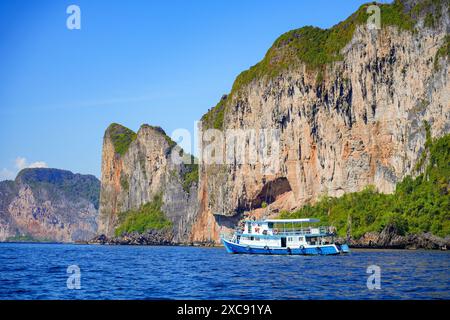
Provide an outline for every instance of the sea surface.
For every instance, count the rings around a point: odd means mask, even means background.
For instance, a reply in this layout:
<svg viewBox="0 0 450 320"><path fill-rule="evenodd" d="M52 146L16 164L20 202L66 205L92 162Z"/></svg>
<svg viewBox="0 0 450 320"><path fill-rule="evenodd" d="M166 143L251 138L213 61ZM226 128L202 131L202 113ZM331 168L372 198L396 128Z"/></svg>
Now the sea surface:
<svg viewBox="0 0 450 320"><path fill-rule="evenodd" d="M287 256L231 255L221 248L71 245L63 244L44 244L0 243L0 299L450 299L450 252L430 251L374 250L353 250L351 254L336 256ZM380 273L379 289L377 289L373 271L367 273L368 266L378 266ZM368 278L372 291L367 287ZM369 271L378 269L373 267Z"/></svg>

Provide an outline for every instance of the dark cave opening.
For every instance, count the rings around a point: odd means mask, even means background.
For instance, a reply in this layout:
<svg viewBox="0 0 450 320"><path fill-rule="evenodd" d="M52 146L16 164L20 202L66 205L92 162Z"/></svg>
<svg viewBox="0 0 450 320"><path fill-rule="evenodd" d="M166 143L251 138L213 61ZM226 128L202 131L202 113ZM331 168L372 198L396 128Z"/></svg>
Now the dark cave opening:
<svg viewBox="0 0 450 320"><path fill-rule="evenodd" d="M252 209L254 209L262 207L264 203L268 205L272 203L281 195L292 190L290 185L288 179L283 177L271 181L267 181L257 196L252 202L251 205Z"/></svg>

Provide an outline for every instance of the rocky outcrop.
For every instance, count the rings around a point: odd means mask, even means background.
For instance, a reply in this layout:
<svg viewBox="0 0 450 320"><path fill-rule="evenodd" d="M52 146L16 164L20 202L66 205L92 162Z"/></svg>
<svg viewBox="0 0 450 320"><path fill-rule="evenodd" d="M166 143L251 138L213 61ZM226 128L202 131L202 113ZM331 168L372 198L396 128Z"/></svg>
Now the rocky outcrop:
<svg viewBox="0 0 450 320"><path fill-rule="evenodd" d="M97 232L97 220L100 186L100 182L95 176L75 174L64 170L41 168L25 169L20 172L14 181L0 181L0 241L5 241L17 239L26 239L32 241L47 241L70 242L87 240L93 237Z"/></svg>
<svg viewBox="0 0 450 320"><path fill-rule="evenodd" d="M261 164L240 164L235 155L229 165L201 165L199 183L200 211L191 236L194 241L218 241L220 233L232 228L249 212L262 209L262 202L269 203L265 215L271 215L270 206L280 198L292 197L284 209L291 210L315 201L323 195L339 197L345 193L360 191L368 185L374 185L379 192L392 193L398 181L409 174L414 174L414 168L423 151L426 138L425 121L430 125L432 136L438 137L450 132L450 95L448 55L439 53L448 51L448 31L449 27L448 2L437 0L438 7L431 7L430 2L396 1L414 22L414 31L395 25L385 25L379 30L369 30L365 23L356 25L351 39L340 51L341 58L317 68L312 68L301 61L272 76L262 74L245 82L249 75L261 73L284 59L283 50L292 42L307 36L307 32L292 32L280 38L266 56L265 60L239 77L230 95L224 96L218 105L204 116L204 123L225 133L229 130L255 130L257 134L265 129L277 129L279 133L278 171L266 175ZM251 139L245 138L245 150L250 150ZM337 27L342 29L353 22L349 20ZM204 145L211 144L210 139L203 136ZM230 151L224 146L223 157ZM435 20L430 27L430 13Z"/></svg>
<svg viewBox="0 0 450 320"><path fill-rule="evenodd" d="M168 232L165 230L148 230L142 234L137 232L122 234L121 236L113 237L108 237L103 234L96 237L87 242L90 244L111 245L161 245L166 246L174 244L174 236L172 232Z"/></svg>
<svg viewBox="0 0 450 320"><path fill-rule="evenodd" d="M404 235L400 234L399 230L393 225L387 225L381 233L373 232L367 233L362 237L358 239L350 239L349 243L352 248L374 248L405 249L419 249L442 250L446 250L450 248L450 237L442 238L433 235L429 233ZM339 242L343 243L345 242L342 238Z"/></svg>
<svg viewBox="0 0 450 320"><path fill-rule="evenodd" d="M137 209L146 203L151 202L156 195L162 194L162 210L173 226L172 235L172 241L176 243L188 242L191 232L192 224L196 217L198 209L197 184L195 180L190 181L188 177L196 168L196 164L178 163L176 155L180 156L180 151L176 145L165 133L161 128L148 125L142 125L137 134L118 124L112 124L106 131L104 136L102 160L102 178L100 200L99 233L111 238L119 224L118 218L120 213Z"/></svg>

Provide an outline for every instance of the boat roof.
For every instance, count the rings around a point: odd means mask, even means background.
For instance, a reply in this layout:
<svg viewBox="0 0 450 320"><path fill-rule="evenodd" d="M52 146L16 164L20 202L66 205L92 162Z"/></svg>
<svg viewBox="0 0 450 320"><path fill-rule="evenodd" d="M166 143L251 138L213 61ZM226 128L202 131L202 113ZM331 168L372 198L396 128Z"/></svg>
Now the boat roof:
<svg viewBox="0 0 450 320"><path fill-rule="evenodd" d="M300 219L270 219L259 221L255 221L249 220L246 222L252 222L265 223L263 222L270 223L315 223L320 221L319 219L309 218L304 218Z"/></svg>
<svg viewBox="0 0 450 320"><path fill-rule="evenodd" d="M277 223L312 223L321 221L319 219L309 218L303 218L301 219L271 219L265 220L266 222Z"/></svg>

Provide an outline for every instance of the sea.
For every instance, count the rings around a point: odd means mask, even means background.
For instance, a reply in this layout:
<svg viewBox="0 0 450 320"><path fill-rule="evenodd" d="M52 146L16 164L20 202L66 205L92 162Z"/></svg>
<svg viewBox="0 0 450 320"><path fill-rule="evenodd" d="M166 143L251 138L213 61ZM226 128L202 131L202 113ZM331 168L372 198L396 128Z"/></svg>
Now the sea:
<svg viewBox="0 0 450 320"><path fill-rule="evenodd" d="M220 300L225 299L254 300L280 300L335 299L339 300L404 299L450 299L450 252L444 251L398 250L353 250L350 254L334 256L291 256L235 255L226 253L225 248L140 246L115 246L27 243L0 243L0 300L22 299L65 300L105 299L114 300L147 299L151 300L168 299Z"/></svg>

